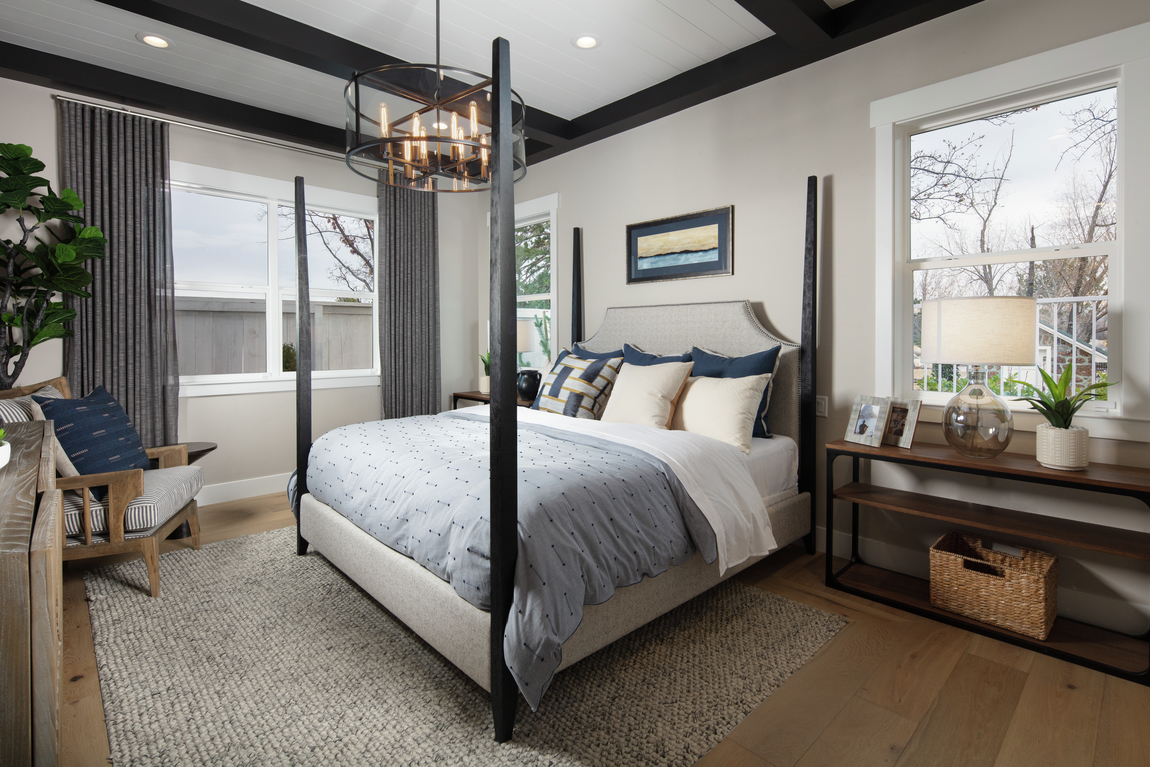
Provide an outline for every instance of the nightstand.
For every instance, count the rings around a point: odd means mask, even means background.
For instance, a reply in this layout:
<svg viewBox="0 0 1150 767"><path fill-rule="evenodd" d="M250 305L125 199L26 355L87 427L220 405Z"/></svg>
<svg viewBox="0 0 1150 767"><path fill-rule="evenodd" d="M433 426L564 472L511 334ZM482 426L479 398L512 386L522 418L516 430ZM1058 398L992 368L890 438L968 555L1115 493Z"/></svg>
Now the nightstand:
<svg viewBox="0 0 1150 767"><path fill-rule="evenodd" d="M490 403L490 394L477 391L470 391L468 392L457 392L453 393L453 409L457 409L459 400L463 399L483 403ZM534 400L527 400L517 399L517 406L521 407L530 408Z"/></svg>

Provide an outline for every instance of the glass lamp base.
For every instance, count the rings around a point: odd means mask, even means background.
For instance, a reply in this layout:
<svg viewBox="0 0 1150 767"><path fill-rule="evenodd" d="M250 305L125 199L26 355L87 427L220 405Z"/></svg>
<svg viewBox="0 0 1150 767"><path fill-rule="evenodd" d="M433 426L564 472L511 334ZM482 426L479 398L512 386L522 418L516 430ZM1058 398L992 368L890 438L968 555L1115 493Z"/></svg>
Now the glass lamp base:
<svg viewBox="0 0 1150 767"><path fill-rule="evenodd" d="M1008 404L986 386L984 373L975 372L970 375L970 383L947 404L942 421L944 435L948 443L959 453L968 457L989 458L999 455L1009 445L1013 432L1013 418Z"/></svg>

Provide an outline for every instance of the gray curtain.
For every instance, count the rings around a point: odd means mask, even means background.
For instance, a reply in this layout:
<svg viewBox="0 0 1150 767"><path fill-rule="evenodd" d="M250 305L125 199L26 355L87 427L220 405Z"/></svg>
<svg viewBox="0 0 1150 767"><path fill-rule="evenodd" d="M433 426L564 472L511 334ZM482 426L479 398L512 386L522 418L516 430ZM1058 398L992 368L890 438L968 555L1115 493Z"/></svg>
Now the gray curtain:
<svg viewBox="0 0 1150 767"><path fill-rule="evenodd" d="M66 101L58 101L61 147L62 186L74 189L86 204L82 213L88 224L100 227L108 241L105 259L87 262L93 278L91 299L69 297L68 304L79 313L72 326L75 335L64 342L64 370L75 396L85 395L101 384L122 404L147 447L177 443L178 381L174 317L175 313L167 123Z"/></svg>
<svg viewBox="0 0 1150 767"><path fill-rule="evenodd" d="M380 184L378 188L380 239L377 288L378 292L381 372L381 418L392 418L439 413L441 400L437 201L435 193L417 191Z"/></svg>

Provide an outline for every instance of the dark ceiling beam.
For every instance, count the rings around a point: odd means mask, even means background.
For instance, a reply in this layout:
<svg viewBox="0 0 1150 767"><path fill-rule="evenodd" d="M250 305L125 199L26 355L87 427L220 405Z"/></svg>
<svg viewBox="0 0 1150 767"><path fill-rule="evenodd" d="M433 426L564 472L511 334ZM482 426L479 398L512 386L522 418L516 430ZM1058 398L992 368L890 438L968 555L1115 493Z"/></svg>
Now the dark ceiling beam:
<svg viewBox="0 0 1150 767"><path fill-rule="evenodd" d="M239 0L99 0L99 2L301 66L348 80L354 73L389 64L408 62ZM529 108L526 121L527 135L539 143L551 145L564 142L571 136L568 121L541 110Z"/></svg>
<svg viewBox="0 0 1150 767"><path fill-rule="evenodd" d="M823 0L736 0L739 4L770 29L776 35L794 47L800 49L824 48L831 42L832 34L830 26L831 10Z"/></svg>
<svg viewBox="0 0 1150 767"><path fill-rule="evenodd" d="M832 12L832 21L837 41L849 43L851 48L860 43L850 44L857 35L868 41L892 34L974 4L981 0L854 0Z"/></svg>
<svg viewBox="0 0 1150 767"><path fill-rule="evenodd" d="M0 41L0 76L114 102L125 106L158 111L169 115L340 153L344 151L345 133L342 129L212 96Z"/></svg>
<svg viewBox="0 0 1150 767"><path fill-rule="evenodd" d="M811 47L793 45L779 34L764 39L574 119L571 140L533 154L530 161L538 162L653 121L690 107L771 78L968 6L976 4L982 0L855 0L830 12L826 25L837 32L825 45ZM752 0L737 0L746 6Z"/></svg>

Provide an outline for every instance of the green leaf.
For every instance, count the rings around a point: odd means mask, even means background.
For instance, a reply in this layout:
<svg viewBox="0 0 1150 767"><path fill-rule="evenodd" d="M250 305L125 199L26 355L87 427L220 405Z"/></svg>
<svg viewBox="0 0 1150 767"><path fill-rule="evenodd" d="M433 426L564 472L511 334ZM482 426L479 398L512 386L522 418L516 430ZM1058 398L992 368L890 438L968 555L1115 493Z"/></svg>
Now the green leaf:
<svg viewBox="0 0 1150 767"><path fill-rule="evenodd" d="M102 232L98 227L92 226L85 226L77 232L76 236L79 238L103 238Z"/></svg>
<svg viewBox="0 0 1150 767"><path fill-rule="evenodd" d="M68 204L68 208L72 210L80 210L84 208L84 203L75 191L69 188L65 188L58 197Z"/></svg>
<svg viewBox="0 0 1150 767"><path fill-rule="evenodd" d="M78 254L75 248L66 243L60 243L55 247L54 256L59 263L69 263L76 260Z"/></svg>
<svg viewBox="0 0 1150 767"><path fill-rule="evenodd" d="M29 347L30 348L50 339L68 337L72 333L60 323L52 323L44 326L34 335Z"/></svg>
<svg viewBox="0 0 1150 767"><path fill-rule="evenodd" d="M0 143L0 155L5 159L13 160L26 157L32 156L32 149L30 146L21 144Z"/></svg>

